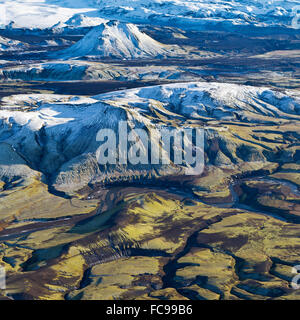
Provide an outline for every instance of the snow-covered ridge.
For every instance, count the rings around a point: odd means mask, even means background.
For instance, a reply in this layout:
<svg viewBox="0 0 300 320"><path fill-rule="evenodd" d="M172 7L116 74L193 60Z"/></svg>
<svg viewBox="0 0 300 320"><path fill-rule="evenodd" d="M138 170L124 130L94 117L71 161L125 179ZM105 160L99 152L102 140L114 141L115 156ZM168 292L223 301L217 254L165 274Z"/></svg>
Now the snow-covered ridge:
<svg viewBox="0 0 300 320"><path fill-rule="evenodd" d="M154 171L160 175L176 174L181 168L170 168L160 167L156 169L150 164L145 167L128 166L124 168L99 167L96 158L96 154L99 144L95 139L100 129L110 128L117 133L119 121L127 121L132 128L140 128L159 127L162 119L167 119L166 124L181 121L186 126L191 126L189 120L199 120L199 124L209 121L219 120L224 121L260 123L272 123L279 120L300 120L300 98L291 94L286 94L275 92L266 88L258 88L228 84L206 83L185 83L150 87L114 92L88 98L82 97L51 95L12 96L1 100L0 107L0 143L5 143L11 146L28 163L29 167L50 176L56 187L62 190L77 189L92 181L103 181L110 176L118 175L124 177L137 176ZM264 162L264 156L260 154L260 158Z"/></svg>
<svg viewBox="0 0 300 320"><path fill-rule="evenodd" d="M21 50L27 47L28 47L28 45L22 42L15 40L10 39L0 36L0 52L3 51L16 51Z"/></svg>
<svg viewBox="0 0 300 320"><path fill-rule="evenodd" d="M231 84L195 82L186 83L172 84L119 91L100 95L92 98L105 102L106 100L113 101L115 105L130 107L144 113L148 112L151 101L157 101L169 111L183 116L187 118L197 118L204 117L221 120L227 118L231 120L239 119L244 116L245 120L249 114L256 116L279 117L287 117L300 116L300 96L289 93L285 94L265 88Z"/></svg>
<svg viewBox="0 0 300 320"><path fill-rule="evenodd" d="M97 26L103 23L107 22L107 20L102 18L97 17L97 11L96 13L87 15L83 14L76 14L70 18L66 21L61 21L56 24L52 27L52 29L58 31L62 30L66 28L72 28L76 29L77 28L92 27Z"/></svg>
<svg viewBox="0 0 300 320"><path fill-rule="evenodd" d="M136 25L123 23L116 21L110 21L93 28L85 37L69 48L55 54L57 57L66 59L70 58L86 56L90 56L107 57L128 59L160 57L169 55L171 50L176 50L177 46L166 46L156 41L144 33L140 31Z"/></svg>
<svg viewBox="0 0 300 320"><path fill-rule="evenodd" d="M272 0L268 1L262 0L175 0L88 0L3 0L0 9L7 11L5 15L0 15L0 25L6 25L11 21L15 21L15 26L31 28L44 28L68 21L72 21L72 17L77 15L77 21L74 21L74 25L95 25L92 18L117 19L124 22L137 23L143 23L160 25L164 24L176 26L183 28L195 27L198 28L207 24L213 25L224 21L228 27L233 26L281 26L293 28L297 28L297 17L300 4L298 0ZM87 18L78 19L78 14L84 14Z"/></svg>
<svg viewBox="0 0 300 320"><path fill-rule="evenodd" d="M112 1L108 0L102 0L97 2L104 8L101 11L101 16L108 16L112 18L127 19L134 22L163 23L174 25L181 27L193 27L202 26L206 24L215 24L219 22L225 22L229 25L241 25L270 26L274 26L278 25L295 27L295 18L299 9L300 1L270 0L272 1L258 0L189 0L185 1L179 0L158 0L154 1L150 0L125 1L121 0Z"/></svg>
<svg viewBox="0 0 300 320"><path fill-rule="evenodd" d="M101 118L101 123L105 122L110 123L112 119L109 114L107 119L103 121L104 109L111 106L117 110L128 110L139 115L148 115L156 108L160 110L161 106L171 114L183 116L188 119L202 117L220 120L228 119L242 121L235 115L246 116L250 114L260 116L289 118L300 117L300 96L294 92L288 91L284 94L267 88L230 84L198 82L190 82L155 86L123 90L97 95L89 98L66 95L40 94L6 96L0 100L0 122L3 126L5 118L11 122L25 127L29 126L34 130L50 126L58 119L61 124L73 126L75 130L80 131L82 125L87 125L91 123L96 123ZM13 109L21 108L25 105L28 112L16 111L9 111ZM122 120L116 117L115 121ZM36 125L32 126L33 120Z"/></svg>

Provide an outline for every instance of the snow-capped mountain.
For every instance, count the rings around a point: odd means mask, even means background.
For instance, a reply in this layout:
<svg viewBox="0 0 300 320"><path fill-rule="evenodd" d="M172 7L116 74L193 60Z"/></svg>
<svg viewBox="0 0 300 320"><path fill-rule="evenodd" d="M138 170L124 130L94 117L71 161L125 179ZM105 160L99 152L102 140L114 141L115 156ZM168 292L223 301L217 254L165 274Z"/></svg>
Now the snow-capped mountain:
<svg viewBox="0 0 300 320"><path fill-rule="evenodd" d="M160 175L175 174L178 167L167 168L159 166L153 169L153 165L116 167L99 166L96 160L96 154L99 144L95 139L100 129L113 129L117 134L119 121L126 121L134 128L149 128L171 123L175 125L178 120L185 127L194 126L193 121L205 122L218 120L229 121L236 125L253 123L262 124L273 123L279 119L287 123L300 118L300 103L299 96L295 96L292 92L284 94L276 92L266 88L259 88L229 84L207 83L194 82L141 88L103 94L89 98L53 95L20 95L3 98L0 107L0 143L6 143L12 146L17 153L25 159L30 167L52 177L54 185L62 189L76 189L93 180L104 180L117 175L121 179L127 179L131 176L140 176L154 171ZM212 132L207 125L207 146L210 140L219 138L224 150L231 150L231 156L232 160L236 150L245 145L245 140L232 136L229 141L230 131L224 136L219 136L218 130L226 132L226 128L217 126ZM270 150L265 155L253 147L261 148L258 143L250 145L248 153L253 152L256 160L264 161ZM236 158L234 162L244 161L244 158L240 159Z"/></svg>
<svg viewBox="0 0 300 320"><path fill-rule="evenodd" d="M87 56L118 58L124 59L151 58L163 57L172 54L172 51L178 51L179 47L175 46L170 46L164 45L156 41L149 36L139 30L137 26L132 24L127 24L116 21L108 21L94 28L82 39L69 48L55 54L57 57L66 59Z"/></svg>
<svg viewBox="0 0 300 320"><path fill-rule="evenodd" d="M261 0L160 0L41 0L2 0L0 8L5 14L0 15L0 25L8 24L11 21L15 21L17 26L31 28L48 28L59 23L63 23L76 15L80 14L91 15L89 20L86 19L85 25L89 24L94 25L92 21L95 18L116 19L124 22L137 23L143 23L157 25L167 25L177 26L181 28L204 28L222 23L227 28L246 26L260 27L277 26L293 28L298 29L299 7L300 4L298 0L271 0L269 1Z"/></svg>
<svg viewBox="0 0 300 320"><path fill-rule="evenodd" d="M83 14L75 14L75 15L71 17L71 18L64 22L59 22L52 27L52 29L56 30L73 29L79 28L92 27L97 26L105 22L107 22L107 20L102 18L97 17L95 14L90 16Z"/></svg>

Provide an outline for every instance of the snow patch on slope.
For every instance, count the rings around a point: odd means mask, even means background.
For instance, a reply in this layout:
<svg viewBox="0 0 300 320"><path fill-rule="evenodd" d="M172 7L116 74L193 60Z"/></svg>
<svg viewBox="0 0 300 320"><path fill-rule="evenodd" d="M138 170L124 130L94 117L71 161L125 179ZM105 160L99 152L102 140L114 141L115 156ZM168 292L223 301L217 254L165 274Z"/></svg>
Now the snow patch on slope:
<svg viewBox="0 0 300 320"><path fill-rule="evenodd" d="M14 40L0 36L0 52L3 51L16 51L25 49L28 45L24 43L17 40Z"/></svg>

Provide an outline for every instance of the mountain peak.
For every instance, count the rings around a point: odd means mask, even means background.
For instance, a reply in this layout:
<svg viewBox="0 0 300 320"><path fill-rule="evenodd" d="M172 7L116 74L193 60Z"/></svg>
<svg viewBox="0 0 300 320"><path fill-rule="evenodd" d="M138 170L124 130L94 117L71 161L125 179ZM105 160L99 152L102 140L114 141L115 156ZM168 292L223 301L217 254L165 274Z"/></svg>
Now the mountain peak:
<svg viewBox="0 0 300 320"><path fill-rule="evenodd" d="M86 56L92 56L112 58L131 59L142 58L144 59L162 57L168 55L168 46L164 45L153 39L145 33L141 32L137 26L133 24L120 22L115 20L101 23L99 26L95 27L82 39L74 45L67 49L60 52L60 54L65 58L74 58Z"/></svg>

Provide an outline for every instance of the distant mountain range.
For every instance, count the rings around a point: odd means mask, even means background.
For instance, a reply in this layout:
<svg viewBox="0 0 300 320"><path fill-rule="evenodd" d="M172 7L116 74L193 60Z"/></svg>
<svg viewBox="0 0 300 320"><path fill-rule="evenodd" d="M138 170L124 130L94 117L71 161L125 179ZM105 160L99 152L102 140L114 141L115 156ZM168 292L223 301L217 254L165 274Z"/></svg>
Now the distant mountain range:
<svg viewBox="0 0 300 320"><path fill-rule="evenodd" d="M75 26L93 26L99 22L99 18L118 20L131 23L143 23L157 25L170 25L182 28L198 28L217 27L221 23L223 27L228 29L233 28L238 29L244 27L280 27L294 29L298 29L299 1L273 0L269 1L261 0L235 0L227 1L223 0L217 1L200 0L196 1L168 0L164 1L154 0L114 0L42 0L38 1L4 0L0 6L1 13L0 18L0 25L4 27L13 21L12 27L39 28L45 28L56 27L63 24Z"/></svg>

